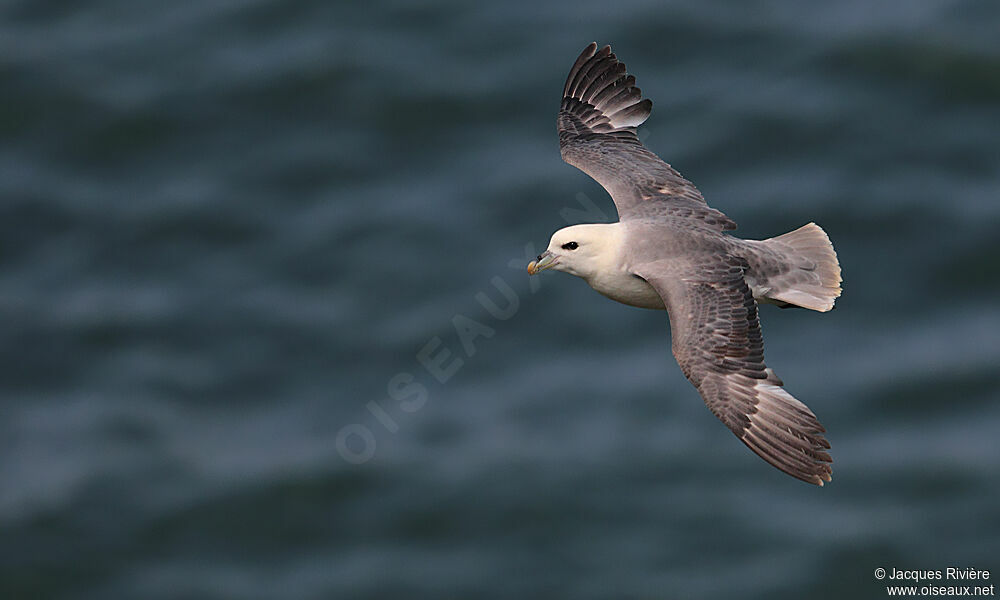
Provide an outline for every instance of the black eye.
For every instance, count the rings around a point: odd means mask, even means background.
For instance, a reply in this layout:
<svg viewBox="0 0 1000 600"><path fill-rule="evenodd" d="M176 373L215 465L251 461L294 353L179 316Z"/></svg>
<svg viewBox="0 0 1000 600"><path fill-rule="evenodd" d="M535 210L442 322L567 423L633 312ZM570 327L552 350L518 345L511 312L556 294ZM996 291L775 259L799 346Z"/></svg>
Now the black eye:
<svg viewBox="0 0 1000 600"><path fill-rule="evenodd" d="M573 241L566 243L561 246L564 249L570 250L574 250L578 248L579 247L577 242Z"/></svg>

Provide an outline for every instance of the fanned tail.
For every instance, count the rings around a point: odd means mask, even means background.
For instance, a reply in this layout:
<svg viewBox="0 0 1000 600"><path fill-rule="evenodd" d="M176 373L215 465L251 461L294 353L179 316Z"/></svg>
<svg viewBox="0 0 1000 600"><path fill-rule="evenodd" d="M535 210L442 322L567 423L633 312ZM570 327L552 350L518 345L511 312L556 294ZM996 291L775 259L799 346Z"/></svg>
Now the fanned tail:
<svg viewBox="0 0 1000 600"><path fill-rule="evenodd" d="M754 295L758 301L797 306L823 312L831 310L836 300L841 294L841 271L836 252L825 231L813 222L791 232L762 241L748 241L756 251L746 257L751 266L747 281L752 280Z"/></svg>

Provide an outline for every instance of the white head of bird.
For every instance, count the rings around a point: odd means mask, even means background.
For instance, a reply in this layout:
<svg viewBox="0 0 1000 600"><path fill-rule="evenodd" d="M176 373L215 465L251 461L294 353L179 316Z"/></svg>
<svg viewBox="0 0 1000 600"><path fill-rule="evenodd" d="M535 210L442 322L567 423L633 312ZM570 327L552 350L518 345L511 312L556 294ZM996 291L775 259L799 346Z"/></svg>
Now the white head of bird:
<svg viewBox="0 0 1000 600"><path fill-rule="evenodd" d="M602 271L610 267L610 263L618 259L619 230L620 224L586 224L570 226L559 230L553 234L547 249L528 265L528 272L533 275L543 270L550 269L561 271L589 280Z"/></svg>

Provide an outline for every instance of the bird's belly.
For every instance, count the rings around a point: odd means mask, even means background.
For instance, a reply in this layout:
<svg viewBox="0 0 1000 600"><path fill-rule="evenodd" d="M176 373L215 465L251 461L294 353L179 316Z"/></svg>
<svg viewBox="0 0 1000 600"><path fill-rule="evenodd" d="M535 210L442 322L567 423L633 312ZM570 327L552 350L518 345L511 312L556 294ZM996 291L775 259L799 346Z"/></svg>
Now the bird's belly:
<svg viewBox="0 0 1000 600"><path fill-rule="evenodd" d="M662 299L653 287L643 279L626 272L616 272L612 274L605 274L588 281L592 288L603 295L618 302L637 307L661 310L665 309Z"/></svg>

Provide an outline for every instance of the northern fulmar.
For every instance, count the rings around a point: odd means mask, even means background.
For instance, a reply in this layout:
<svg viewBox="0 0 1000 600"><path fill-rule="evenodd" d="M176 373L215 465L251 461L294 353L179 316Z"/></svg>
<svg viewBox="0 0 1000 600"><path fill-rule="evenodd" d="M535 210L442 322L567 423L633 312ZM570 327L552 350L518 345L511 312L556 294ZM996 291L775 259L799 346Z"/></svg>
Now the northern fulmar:
<svg viewBox="0 0 1000 600"><path fill-rule="evenodd" d="M742 442L771 465L800 480L821 486L832 477L830 446L813 411L783 389L783 382L764 362L758 302L829 312L841 293L841 273L836 254L826 233L814 223L767 240L744 240L727 235L737 224L723 213L708 206L698 188L640 143L636 131L651 113L651 105L608 45L600 49L594 42L583 51L568 74L557 122L562 158L600 183L611 195L620 219L618 223L574 225L555 232L546 250L527 266L531 275L550 268L581 277L597 292L626 305L668 311L674 357L710 409Z"/></svg>

